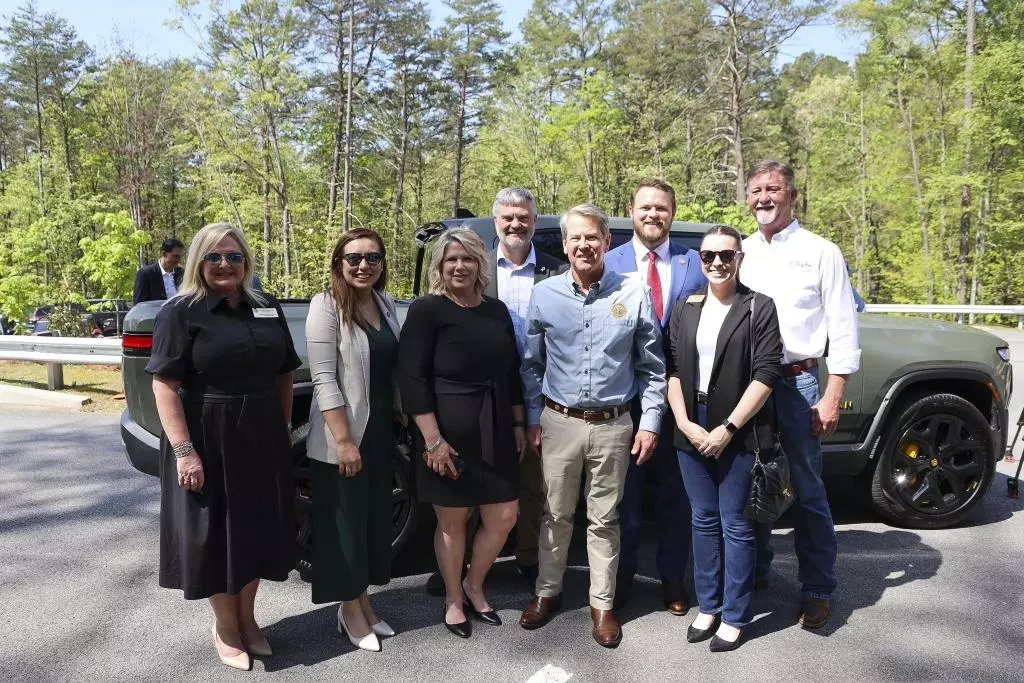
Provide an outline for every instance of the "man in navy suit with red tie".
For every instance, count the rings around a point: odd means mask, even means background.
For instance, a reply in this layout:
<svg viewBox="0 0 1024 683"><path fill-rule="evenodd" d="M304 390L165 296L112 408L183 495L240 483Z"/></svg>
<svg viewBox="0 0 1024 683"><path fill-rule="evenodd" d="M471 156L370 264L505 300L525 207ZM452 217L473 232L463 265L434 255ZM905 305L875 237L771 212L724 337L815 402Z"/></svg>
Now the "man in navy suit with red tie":
<svg viewBox="0 0 1024 683"><path fill-rule="evenodd" d="M652 456L642 462L638 459L631 460L619 509L621 544L616 591L616 608L625 604L629 597L637 565L645 483L649 480L655 492L655 509L658 532L657 564L662 583L662 598L667 611L680 616L689 609L684 580L689 557L691 533L691 514L673 445L674 421L670 411L666 411L657 448ZM622 273L637 273L651 289L655 312L660 319L663 331L667 330L673 305L706 287L698 253L684 246L671 244L669 234L676 207L674 188L660 179L647 179L640 182L633 194L630 210L634 231L633 239L606 254L606 264L609 269Z"/></svg>

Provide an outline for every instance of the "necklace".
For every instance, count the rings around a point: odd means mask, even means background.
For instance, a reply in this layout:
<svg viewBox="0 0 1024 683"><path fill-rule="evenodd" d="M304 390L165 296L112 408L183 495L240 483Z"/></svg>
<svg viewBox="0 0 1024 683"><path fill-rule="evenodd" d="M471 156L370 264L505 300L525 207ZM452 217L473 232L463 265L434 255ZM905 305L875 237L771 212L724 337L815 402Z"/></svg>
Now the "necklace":
<svg viewBox="0 0 1024 683"><path fill-rule="evenodd" d="M446 294L448 299L454 303L459 306L465 308L472 308L478 306L482 301L482 297L474 293L472 296L474 297L475 301L474 303L465 303L458 298L450 292Z"/></svg>

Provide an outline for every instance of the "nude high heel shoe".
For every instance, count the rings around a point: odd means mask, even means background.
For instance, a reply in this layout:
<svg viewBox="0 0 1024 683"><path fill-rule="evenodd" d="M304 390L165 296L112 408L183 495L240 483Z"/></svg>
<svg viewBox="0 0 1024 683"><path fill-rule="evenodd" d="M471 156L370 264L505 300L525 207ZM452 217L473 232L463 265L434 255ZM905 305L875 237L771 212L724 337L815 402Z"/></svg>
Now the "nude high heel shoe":
<svg viewBox="0 0 1024 683"><path fill-rule="evenodd" d="M360 649L368 651L377 652L381 652L381 646L376 634L371 628L371 633L359 638L354 637L349 630L344 619L342 608L339 606L337 617L338 619L338 628L339 632L346 636L353 645Z"/></svg>
<svg viewBox="0 0 1024 683"><path fill-rule="evenodd" d="M221 662L229 667L245 671L248 671L251 667L251 660L249 654L245 651L233 656L226 656L220 653L219 645L223 643L217 632L216 623L212 628L212 634L214 642L215 650Z"/></svg>

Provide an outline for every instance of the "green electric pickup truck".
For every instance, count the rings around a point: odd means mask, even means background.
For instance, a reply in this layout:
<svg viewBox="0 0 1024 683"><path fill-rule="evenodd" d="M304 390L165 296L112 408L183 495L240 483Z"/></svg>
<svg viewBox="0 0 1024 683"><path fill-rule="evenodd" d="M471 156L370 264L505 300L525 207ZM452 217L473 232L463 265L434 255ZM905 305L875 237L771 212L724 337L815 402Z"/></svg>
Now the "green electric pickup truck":
<svg viewBox="0 0 1024 683"><path fill-rule="evenodd" d="M823 445L825 475L849 477L854 485L869 488L873 508L887 521L912 528L942 528L964 520L989 489L997 461L1005 449L1008 430L1007 406L1013 381L1007 342L989 333L956 324L860 313L862 355L861 370L849 379L838 429ZM141 472L156 476L160 428L149 377L144 371L151 346L153 323L162 301L137 304L124 320L123 369L127 407L121 418L122 437L130 463ZM307 555L311 540L309 505L311 493L305 458L305 441L312 388L307 366L296 372L292 433L300 543ZM421 508L410 494L407 477L410 452L408 436L396 422L393 530L396 553L415 531ZM425 292L426 266L435 237L455 225L474 229L492 249L498 244L492 218L475 218L430 223L417 230L418 254L414 292ZM564 260L557 216L540 216L534 240L536 248ZM304 327L308 301L284 300L282 305L299 354L305 356ZM708 225L675 222L670 239L696 249ZM619 245L632 237L630 219L612 218L612 243ZM409 302L399 302L400 318Z"/></svg>

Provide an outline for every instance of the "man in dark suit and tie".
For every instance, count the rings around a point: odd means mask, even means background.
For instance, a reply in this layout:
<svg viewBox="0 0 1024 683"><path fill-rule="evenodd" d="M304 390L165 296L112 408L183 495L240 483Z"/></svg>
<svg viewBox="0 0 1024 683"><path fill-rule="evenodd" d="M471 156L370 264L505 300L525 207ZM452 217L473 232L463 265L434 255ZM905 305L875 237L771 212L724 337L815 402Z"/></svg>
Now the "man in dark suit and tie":
<svg viewBox="0 0 1024 683"><path fill-rule="evenodd" d="M508 307L514 326L517 344L521 356L524 349L529 301L534 284L565 269L567 265L555 257L536 250L532 242L536 226L537 213L534 197L528 189L517 187L509 187L498 191L493 207L496 232L500 242L499 247L489 253L486 268L489 277L485 295L500 299ZM539 456L531 450L523 458L520 469L520 508L517 529L516 557L520 572L533 588L538 570L538 540L544 501L544 495Z"/></svg>
<svg viewBox="0 0 1024 683"><path fill-rule="evenodd" d="M176 294L183 278L183 268L179 266L184 248L183 243L175 238L168 238L161 244L161 253L157 262L146 266L138 270L135 281L133 300L135 304L145 301L162 300L171 298Z"/></svg>
<svg viewBox="0 0 1024 683"><path fill-rule="evenodd" d="M655 489L655 514L658 531L657 564L662 583L662 597L666 610L681 617L688 609L684 579L689 556L691 533L691 514L673 444L674 422L670 410L663 419L658 446L651 458L631 460L619 509L621 536L621 546L616 589L616 609L628 601L636 571L645 484L649 480ZM672 244L669 234L676 207L674 188L660 179L647 179L640 182L633 194L630 211L634 229L634 238L606 254L606 265L618 273L637 273L651 289L655 312L661 323L663 332L667 332L673 305L707 286L698 253L684 246Z"/></svg>

